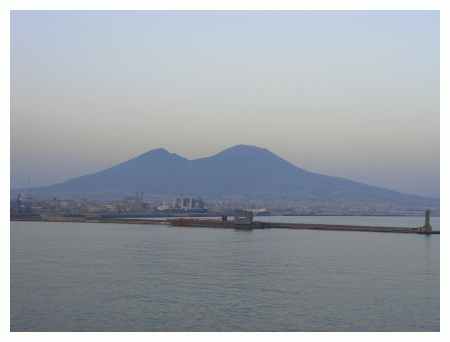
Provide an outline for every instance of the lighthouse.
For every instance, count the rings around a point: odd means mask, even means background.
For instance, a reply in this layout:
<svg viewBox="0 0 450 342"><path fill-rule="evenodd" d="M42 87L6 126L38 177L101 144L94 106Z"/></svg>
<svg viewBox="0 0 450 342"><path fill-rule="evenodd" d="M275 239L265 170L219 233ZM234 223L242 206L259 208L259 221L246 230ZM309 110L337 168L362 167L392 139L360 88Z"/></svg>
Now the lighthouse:
<svg viewBox="0 0 450 342"><path fill-rule="evenodd" d="M424 226L423 226L419 228L419 232L425 234L431 234L432 230L432 227L430 223L430 215L431 211L429 209L425 211L425 221Z"/></svg>

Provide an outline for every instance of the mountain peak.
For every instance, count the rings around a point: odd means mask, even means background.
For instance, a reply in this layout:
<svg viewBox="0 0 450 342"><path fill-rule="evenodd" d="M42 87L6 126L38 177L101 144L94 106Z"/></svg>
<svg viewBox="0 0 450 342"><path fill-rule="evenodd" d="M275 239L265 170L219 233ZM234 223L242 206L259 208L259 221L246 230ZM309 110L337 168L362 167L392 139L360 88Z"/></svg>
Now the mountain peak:
<svg viewBox="0 0 450 342"><path fill-rule="evenodd" d="M135 159L139 160L151 158L162 159L174 159L172 158L181 159L185 159L174 153L169 152L167 149L163 148L157 148L152 150L151 150L140 155Z"/></svg>
<svg viewBox="0 0 450 342"><path fill-rule="evenodd" d="M259 147L252 145L239 144L226 149L218 153L218 155L222 155L241 154L245 154L252 153L250 154L259 153L268 153L272 154L269 150Z"/></svg>
<svg viewBox="0 0 450 342"><path fill-rule="evenodd" d="M148 151L142 154L140 157L145 156L161 156L170 155L170 153L167 149L163 148L157 148Z"/></svg>

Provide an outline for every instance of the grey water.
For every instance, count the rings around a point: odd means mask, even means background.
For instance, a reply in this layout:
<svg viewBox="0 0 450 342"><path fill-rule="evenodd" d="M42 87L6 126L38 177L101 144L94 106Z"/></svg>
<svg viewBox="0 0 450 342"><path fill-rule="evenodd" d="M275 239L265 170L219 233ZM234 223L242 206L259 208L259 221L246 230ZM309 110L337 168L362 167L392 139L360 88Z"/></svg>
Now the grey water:
<svg viewBox="0 0 450 342"><path fill-rule="evenodd" d="M276 230L239 231L224 229L192 228L178 228L155 225L11 222L11 331L440 331L439 236L356 232ZM305 222L354 224L421 225L423 218L393 217L290 217L291 222ZM439 229L439 217L431 220L434 229Z"/></svg>

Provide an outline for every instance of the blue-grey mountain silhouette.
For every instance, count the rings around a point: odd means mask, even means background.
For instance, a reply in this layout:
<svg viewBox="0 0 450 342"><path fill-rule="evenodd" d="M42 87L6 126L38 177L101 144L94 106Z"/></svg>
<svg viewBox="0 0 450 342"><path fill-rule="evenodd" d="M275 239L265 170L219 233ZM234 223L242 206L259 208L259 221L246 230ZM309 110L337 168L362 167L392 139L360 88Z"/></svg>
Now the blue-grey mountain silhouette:
<svg viewBox="0 0 450 342"><path fill-rule="evenodd" d="M326 200L357 200L422 202L429 199L420 196L410 195L341 178L317 174L298 167L283 159L266 149L245 145L237 145L212 156L198 159L190 160L161 148L150 151L132 159L102 171L72 179L55 185L39 188L33 191L51 194L88 194L111 193L133 193L137 191L155 195L169 195L188 194L212 197L243 196L250 198L263 198L307 200L311 199Z"/></svg>

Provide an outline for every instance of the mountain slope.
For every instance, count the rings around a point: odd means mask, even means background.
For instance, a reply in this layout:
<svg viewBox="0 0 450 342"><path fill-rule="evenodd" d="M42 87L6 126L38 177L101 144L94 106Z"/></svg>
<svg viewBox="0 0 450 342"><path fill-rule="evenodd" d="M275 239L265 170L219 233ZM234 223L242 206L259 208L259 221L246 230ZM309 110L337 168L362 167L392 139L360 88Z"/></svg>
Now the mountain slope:
<svg viewBox="0 0 450 342"><path fill-rule="evenodd" d="M386 189L367 185L342 178L332 177L310 172L294 165L265 149L246 145L237 145L210 157L190 160L169 152L164 149L153 150L108 169L92 174L72 179L65 182L36 190L40 192L56 194L131 193L138 191L156 195L174 195L185 194L224 197L237 195L252 198L264 197L265 198L302 200L307 199L334 200L404 201L413 202L426 200L420 196L408 195Z"/></svg>

